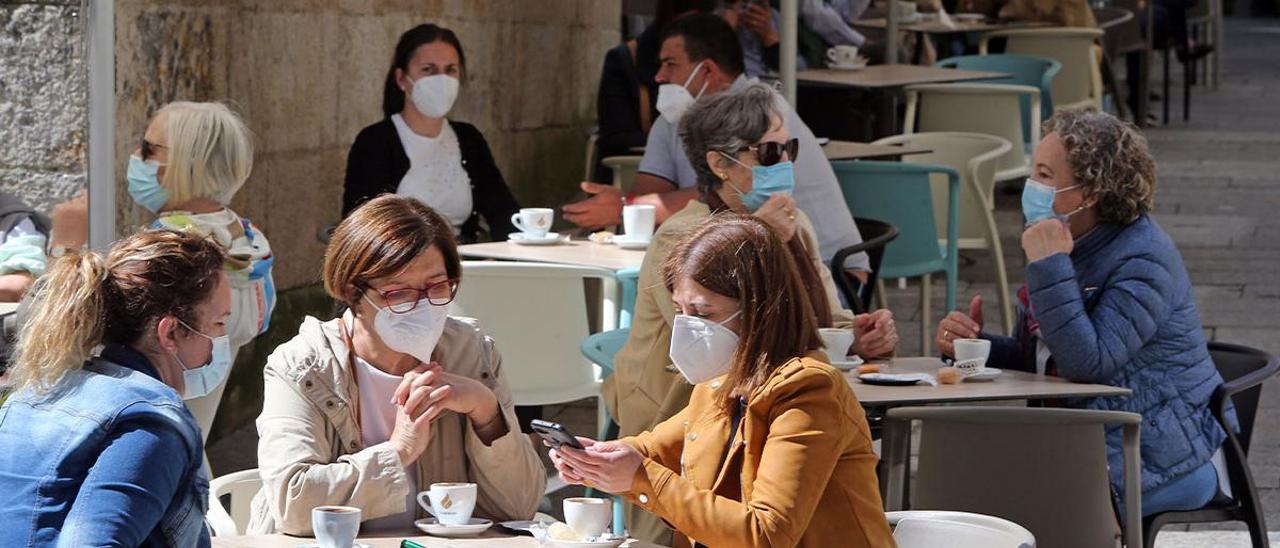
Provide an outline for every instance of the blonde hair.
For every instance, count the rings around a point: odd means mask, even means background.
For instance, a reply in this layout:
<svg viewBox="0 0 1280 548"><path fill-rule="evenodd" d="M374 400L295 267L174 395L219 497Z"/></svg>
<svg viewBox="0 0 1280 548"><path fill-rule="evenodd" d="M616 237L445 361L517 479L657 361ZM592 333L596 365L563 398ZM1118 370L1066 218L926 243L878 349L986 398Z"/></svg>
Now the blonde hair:
<svg viewBox="0 0 1280 548"><path fill-rule="evenodd" d="M215 102L172 102L160 109L155 116L166 116L166 132L168 157L163 184L170 193L169 204L179 204L196 198L210 198L226 206L249 176L252 169L253 157L252 134L241 118L224 104Z"/></svg>
<svg viewBox="0 0 1280 548"><path fill-rule="evenodd" d="M213 240L190 233L170 230L150 230L122 239L104 256L95 252L73 253L55 261L33 290L31 316L20 328L11 370L3 384L18 390L29 387L40 393L55 387L68 372L81 368L97 346L106 342L133 344L149 331L158 318L171 314L188 325L197 325L195 307L211 297L221 272L224 252Z"/></svg>

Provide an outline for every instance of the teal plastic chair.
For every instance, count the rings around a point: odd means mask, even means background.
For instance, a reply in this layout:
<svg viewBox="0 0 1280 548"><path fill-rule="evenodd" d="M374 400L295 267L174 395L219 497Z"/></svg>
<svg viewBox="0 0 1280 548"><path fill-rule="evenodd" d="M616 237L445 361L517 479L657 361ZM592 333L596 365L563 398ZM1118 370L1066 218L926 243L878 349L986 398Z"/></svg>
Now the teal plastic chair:
<svg viewBox="0 0 1280 548"><path fill-rule="evenodd" d="M1061 63L1056 60L1037 56L1021 54L993 54L991 55L972 55L951 57L937 62L935 66L960 69L1009 73L1011 77L976 80L972 82L1021 85L1037 87L1040 91L1041 120L1048 120L1055 109L1051 95L1053 78L1063 69ZM1023 113L1023 128L1024 142L1029 143L1028 152L1038 143L1030 143L1033 133L1030 127L1030 97L1022 97L1020 101Z"/></svg>
<svg viewBox="0 0 1280 548"><path fill-rule="evenodd" d="M613 372L613 358L629 337L629 327L589 335L581 344L581 352L589 360L601 367L601 379L608 378ZM599 415L601 425L598 440L616 439L619 433L619 428L609 415L608 410L602 406ZM624 508L621 497L611 496L613 512L613 532L618 535L622 535L625 529L623 512ZM632 307L627 310L633 310L635 299L634 282L636 278L632 277L632 290L630 300ZM588 489L586 495L594 497L595 489ZM623 280L622 271L619 271L619 282ZM626 292L624 284L624 302L626 302Z"/></svg>
<svg viewBox="0 0 1280 548"><path fill-rule="evenodd" d="M630 326L634 312L637 297L638 285L639 268L627 268L616 271L615 275L617 279L621 292L621 302L618 325L619 328L626 328Z"/></svg>
<svg viewBox="0 0 1280 548"><path fill-rule="evenodd" d="M879 279L921 277L921 325L922 355L931 354L930 320L931 300L931 273L944 272L946 276L946 310L955 310L958 266L957 260L960 177L956 170L941 165L870 161L837 161L831 163L850 212L856 218L875 218L891 224L899 229L899 236L886 246L879 273ZM932 201L931 177L936 175L947 177L947 208L945 245L939 244ZM882 288L880 293L883 304L885 294Z"/></svg>

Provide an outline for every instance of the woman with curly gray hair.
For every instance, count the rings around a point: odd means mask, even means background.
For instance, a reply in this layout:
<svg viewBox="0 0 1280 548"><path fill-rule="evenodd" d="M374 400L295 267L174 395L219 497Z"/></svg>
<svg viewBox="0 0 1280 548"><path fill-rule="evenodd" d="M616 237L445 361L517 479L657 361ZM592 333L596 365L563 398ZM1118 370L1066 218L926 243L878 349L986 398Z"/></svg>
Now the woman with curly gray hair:
<svg viewBox="0 0 1280 548"><path fill-rule="evenodd" d="M1067 400L1067 406L1140 413L1143 417L1141 440L1143 514L1199 508L1216 497L1228 497L1221 446L1226 436L1208 409L1211 394L1223 382L1208 353L1189 278L1175 244L1151 217L1157 172L1144 138L1133 125L1105 113L1064 109L1044 123L1044 137L1034 152L1033 177L1027 180L1021 203L1028 224L1021 239L1027 258L1026 285L1019 290L1019 314L1013 337L982 333L981 297L974 296L968 315L955 310L941 321L936 336L937 347L950 356L954 339L978 337L992 341L988 364L1060 376L1071 380L1125 387L1133 392L1128 398L1088 398ZM1123 496L1120 430L1116 428L1107 435L1112 486Z"/></svg>

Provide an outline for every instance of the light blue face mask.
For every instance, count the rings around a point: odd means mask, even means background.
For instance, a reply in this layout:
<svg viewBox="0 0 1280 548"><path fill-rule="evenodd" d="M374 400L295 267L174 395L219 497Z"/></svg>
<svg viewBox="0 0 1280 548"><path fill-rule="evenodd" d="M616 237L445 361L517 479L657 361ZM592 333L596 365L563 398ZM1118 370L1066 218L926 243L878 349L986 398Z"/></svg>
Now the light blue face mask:
<svg viewBox="0 0 1280 548"><path fill-rule="evenodd" d="M757 211L773 194L791 195L794 189L794 182L793 161L782 161L770 166L751 166L753 188L750 192L743 193L731 184L729 186L739 193L742 201L749 211ZM732 156L721 152L724 157L744 167L748 167Z"/></svg>
<svg viewBox="0 0 1280 548"><path fill-rule="evenodd" d="M1049 218L1057 218L1064 222L1073 214L1083 209L1083 207L1078 208L1074 211L1064 214L1059 214L1053 209L1056 194L1076 188L1080 185L1074 185L1058 189L1028 178L1025 183L1021 198L1021 206L1028 226Z"/></svg>
<svg viewBox="0 0 1280 548"><path fill-rule="evenodd" d="M229 337L225 335L217 337L212 337L192 328L184 322L178 320L191 331L210 340L212 344L212 351L210 361L203 365L190 370L175 352L174 356L183 368L184 389L182 397L187 400L203 397L209 394L220 384L225 380L231 367Z"/></svg>
<svg viewBox="0 0 1280 548"><path fill-rule="evenodd" d="M169 197L168 191L159 184L158 175L159 163L146 161L135 155L131 155L127 169L128 191L135 202L153 213L157 213L168 201Z"/></svg>

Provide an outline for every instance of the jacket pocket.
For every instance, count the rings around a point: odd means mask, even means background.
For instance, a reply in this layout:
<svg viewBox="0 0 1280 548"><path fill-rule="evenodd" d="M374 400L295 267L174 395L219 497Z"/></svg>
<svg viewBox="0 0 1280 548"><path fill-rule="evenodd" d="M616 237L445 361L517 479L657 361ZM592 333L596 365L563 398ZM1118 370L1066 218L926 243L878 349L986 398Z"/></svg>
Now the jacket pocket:
<svg viewBox="0 0 1280 548"><path fill-rule="evenodd" d="M1178 467L1192 457L1195 451L1174 409L1174 401L1164 401L1152 410L1144 414L1141 436L1141 459L1153 471L1162 473Z"/></svg>

